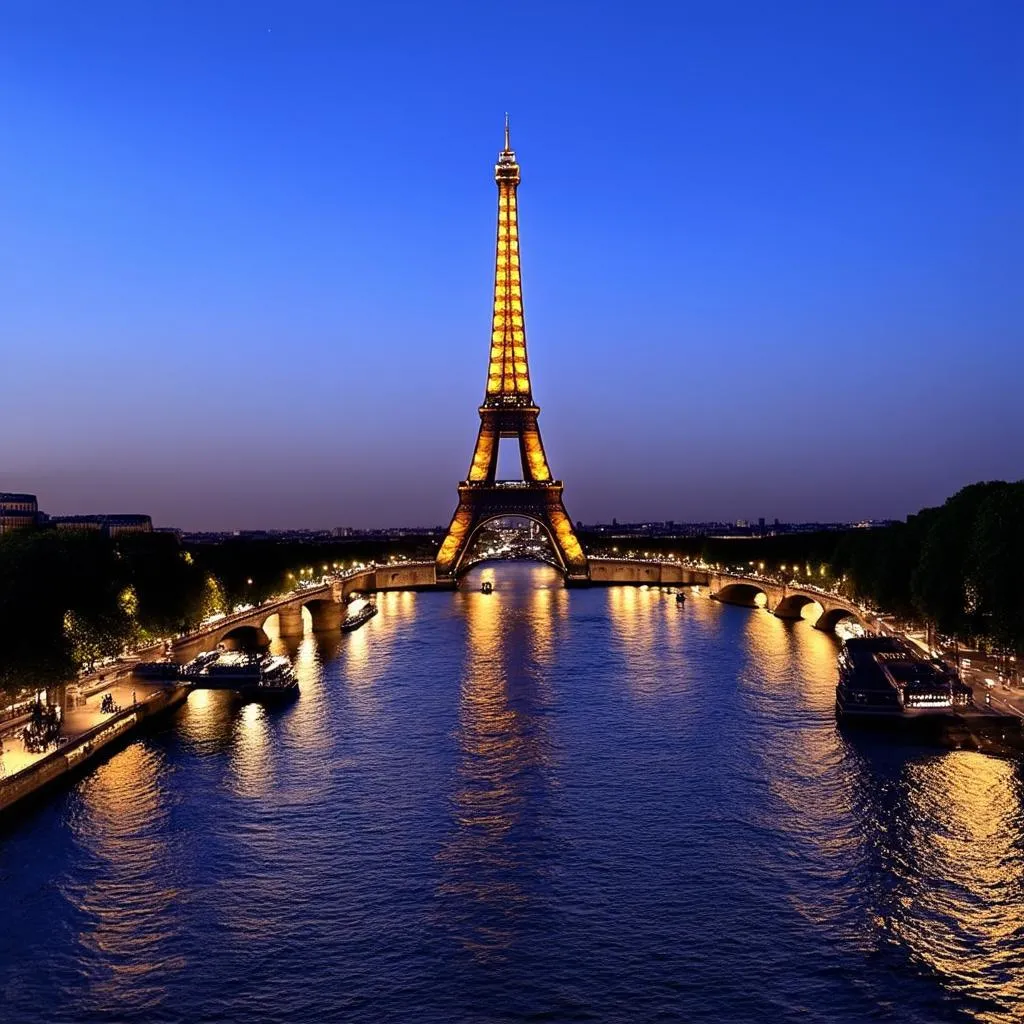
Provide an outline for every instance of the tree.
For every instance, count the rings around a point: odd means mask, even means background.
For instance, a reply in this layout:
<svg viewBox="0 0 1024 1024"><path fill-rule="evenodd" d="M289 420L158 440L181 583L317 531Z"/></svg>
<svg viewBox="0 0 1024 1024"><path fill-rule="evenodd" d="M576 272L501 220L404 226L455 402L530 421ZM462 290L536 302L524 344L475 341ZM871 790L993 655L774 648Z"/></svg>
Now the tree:
<svg viewBox="0 0 1024 1024"><path fill-rule="evenodd" d="M1024 653L1024 481L991 488L979 502L969 539L965 573L967 588L975 606L975 618L981 630L991 638L1002 652Z"/></svg>
<svg viewBox="0 0 1024 1024"><path fill-rule="evenodd" d="M979 618L976 597L969 587L968 568L971 537L980 506L988 495L1009 485L999 482L975 484L964 488L946 501L942 507L919 513L924 531L920 556L911 580L914 603L921 614L935 624L941 632L964 637L978 634L982 624Z"/></svg>

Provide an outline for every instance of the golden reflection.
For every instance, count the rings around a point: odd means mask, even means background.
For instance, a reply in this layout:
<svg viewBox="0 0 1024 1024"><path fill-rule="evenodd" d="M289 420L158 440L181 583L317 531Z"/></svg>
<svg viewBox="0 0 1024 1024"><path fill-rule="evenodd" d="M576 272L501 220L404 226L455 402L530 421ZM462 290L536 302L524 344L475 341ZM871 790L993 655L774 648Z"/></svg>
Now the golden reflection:
<svg viewBox="0 0 1024 1024"><path fill-rule="evenodd" d="M811 623L816 623L824 612L822 605L816 601L811 601L801 606L799 610L800 618Z"/></svg>
<svg viewBox="0 0 1024 1024"><path fill-rule="evenodd" d="M777 838L768 846L781 846L791 858L782 872L770 857L762 867L768 884L777 889L801 915L823 930L844 919L852 896L847 883L860 844L854 822L855 786L835 724L836 649L834 639L801 621L782 620L762 610L719 607L721 614L741 619L743 661L738 682L746 714L758 725L745 753L753 778L764 779L766 805L765 813Z"/></svg>
<svg viewBox="0 0 1024 1024"><path fill-rule="evenodd" d="M636 693L650 695L662 690L665 681L658 649L664 643L666 634L665 619L668 614L677 614L673 596L662 593L659 587L611 586L606 589L608 614L615 644L625 663L627 683Z"/></svg>
<svg viewBox="0 0 1024 1024"><path fill-rule="evenodd" d="M188 704L191 710L195 711L200 715L205 715L209 708L210 702L210 691L206 689L198 689L192 691L188 696Z"/></svg>
<svg viewBox="0 0 1024 1024"><path fill-rule="evenodd" d="M883 938L895 937L951 988L976 999L992 1001L1001 1011L979 1012L979 1020L1015 1020L1024 1004L1024 970L1019 963L1018 940L1024 932L1024 857L1017 839L1023 814L1020 769L1016 763L973 752L958 751L929 757L905 765L899 778L895 826L889 830L886 857L899 882L888 903L876 909L872 922ZM885 821L886 811L872 807L872 824Z"/></svg>
<svg viewBox="0 0 1024 1024"><path fill-rule="evenodd" d="M226 691L213 691L197 688L190 693L183 710L178 719L178 727L186 744L198 753L209 753L215 750L226 749L230 742L233 729L233 722L237 707L234 695Z"/></svg>
<svg viewBox="0 0 1024 1024"><path fill-rule="evenodd" d="M524 594L522 588L562 586L557 571L544 566L531 567L524 576L518 565L511 570L498 569L493 594L479 593L480 573L470 573L460 598L465 610L467 646L460 696L456 740L458 747L457 781L452 799L452 832L436 857L443 870L438 892L445 924L464 949L480 960L502 956L518 935L518 920L530 903L532 875L515 857L519 846L508 837L527 817L533 822L550 786L545 715L547 701L540 664L551 656L552 629L550 612L561 607L555 591Z"/></svg>
<svg viewBox="0 0 1024 1024"><path fill-rule="evenodd" d="M267 709L259 703L250 702L241 706L234 724L234 742L231 753L231 768L234 775L234 790L240 796L253 799L266 797L272 792L275 782L273 747L271 740Z"/></svg>
<svg viewBox="0 0 1024 1024"><path fill-rule="evenodd" d="M331 710L323 679L324 666L337 651L340 637L329 634L307 634L302 640L292 661L300 689L300 698L288 714L282 715L282 729L288 738L288 743L311 753L326 749L330 741L330 729L329 718Z"/></svg>
<svg viewBox="0 0 1024 1024"><path fill-rule="evenodd" d="M663 593L662 597L664 633L671 650L675 651L679 650L683 637L683 630L682 626L686 611L685 604L677 604L675 593Z"/></svg>
<svg viewBox="0 0 1024 1024"><path fill-rule="evenodd" d="M547 668L552 664L558 643L562 640L569 616L569 594L559 578L551 583L538 585L530 595L529 614L530 627L529 636L532 655L539 665Z"/></svg>
<svg viewBox="0 0 1024 1024"><path fill-rule="evenodd" d="M349 706L356 712L373 713L378 709L379 703L373 686L386 670L394 649L403 643L417 616L417 594L410 590L379 592L374 600L379 613L354 631L342 634L339 649L341 676L348 690Z"/></svg>
<svg viewBox="0 0 1024 1024"><path fill-rule="evenodd" d="M347 634L344 649L344 664L346 677L353 685L360 686L368 685L373 681L370 672L370 628L375 620L370 620L368 623Z"/></svg>
<svg viewBox="0 0 1024 1024"><path fill-rule="evenodd" d="M79 876L86 880L62 885L63 894L87 922L77 938L96 963L79 975L79 982L89 990L87 1001L115 1019L157 1008L165 999L168 977L186 966L184 957L177 951L177 915L169 911L180 897L176 859L166 842L168 809L160 781L164 767L163 756L141 743L134 743L97 767L79 787L82 806L71 822L74 838L92 865Z"/></svg>

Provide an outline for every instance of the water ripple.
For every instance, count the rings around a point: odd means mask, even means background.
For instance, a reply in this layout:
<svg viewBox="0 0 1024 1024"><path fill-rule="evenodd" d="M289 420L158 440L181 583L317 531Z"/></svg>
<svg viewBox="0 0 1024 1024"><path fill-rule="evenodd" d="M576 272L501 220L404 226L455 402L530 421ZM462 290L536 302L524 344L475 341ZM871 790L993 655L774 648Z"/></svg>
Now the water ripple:
<svg viewBox="0 0 1024 1024"><path fill-rule="evenodd" d="M967 752L941 753L844 738L834 722L835 641L807 626L696 597L681 605L658 590L623 588L565 591L547 567L488 566L496 592L482 596L472 578L458 594L381 594L379 615L355 634L274 643L296 662L303 694L292 707L267 711L220 694L196 693L166 728L116 754L84 779L0 834L0 995L4 1019L21 1022L444 1021L977 1021L1000 1024L1024 1017L1024 785L1018 765Z"/></svg>

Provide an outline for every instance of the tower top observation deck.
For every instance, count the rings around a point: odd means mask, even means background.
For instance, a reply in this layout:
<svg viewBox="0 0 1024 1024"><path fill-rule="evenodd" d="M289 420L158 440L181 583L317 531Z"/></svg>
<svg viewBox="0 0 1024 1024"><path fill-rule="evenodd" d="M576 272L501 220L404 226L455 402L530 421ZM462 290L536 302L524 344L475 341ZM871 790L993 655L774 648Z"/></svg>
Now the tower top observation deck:
<svg viewBox="0 0 1024 1024"><path fill-rule="evenodd" d="M495 180L500 186L502 182L509 182L517 186L521 179L519 166L516 160L516 156L510 145L510 132L509 117L506 113L504 131L504 148L499 154L497 163L495 167Z"/></svg>

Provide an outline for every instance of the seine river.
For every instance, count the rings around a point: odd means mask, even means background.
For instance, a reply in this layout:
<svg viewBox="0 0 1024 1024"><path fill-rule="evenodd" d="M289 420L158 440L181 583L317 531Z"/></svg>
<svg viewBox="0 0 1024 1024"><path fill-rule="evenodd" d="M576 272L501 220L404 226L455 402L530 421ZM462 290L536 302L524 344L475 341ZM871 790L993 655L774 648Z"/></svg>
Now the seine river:
<svg viewBox="0 0 1024 1024"><path fill-rule="evenodd" d="M1019 1021L1024 1015L1024 789L1017 764L972 753L898 749L837 734L833 713L836 641L802 622L786 623L765 613L633 588L566 591L547 566L505 563L475 570L459 594L381 594L379 615L358 632L292 645L303 692L296 703L273 711L200 691L156 733L134 743L0 832L0 1019L6 1022L607 1021ZM479 593L481 575L495 580L493 595Z"/></svg>

